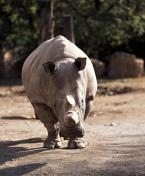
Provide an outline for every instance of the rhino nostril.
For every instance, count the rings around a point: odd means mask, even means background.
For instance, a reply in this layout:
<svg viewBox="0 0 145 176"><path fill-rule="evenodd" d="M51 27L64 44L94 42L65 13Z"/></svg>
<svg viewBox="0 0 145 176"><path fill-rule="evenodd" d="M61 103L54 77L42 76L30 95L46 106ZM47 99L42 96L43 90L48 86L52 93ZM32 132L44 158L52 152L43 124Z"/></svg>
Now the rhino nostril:
<svg viewBox="0 0 145 176"><path fill-rule="evenodd" d="M67 111L66 114L66 116L73 116L74 114L74 112L72 111Z"/></svg>

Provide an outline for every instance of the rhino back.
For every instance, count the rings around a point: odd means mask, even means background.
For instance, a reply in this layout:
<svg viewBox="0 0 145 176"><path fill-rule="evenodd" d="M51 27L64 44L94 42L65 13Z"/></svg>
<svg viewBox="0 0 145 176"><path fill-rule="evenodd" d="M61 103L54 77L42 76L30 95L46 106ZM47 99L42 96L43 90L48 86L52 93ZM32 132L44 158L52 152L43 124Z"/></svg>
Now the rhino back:
<svg viewBox="0 0 145 176"><path fill-rule="evenodd" d="M61 60L61 59L74 58L74 59L78 57L87 57L87 55L75 45L65 38L66 37L61 36L57 36L56 38L51 39L44 42L31 53L26 60L24 64L22 73L25 72L35 72L36 74L36 70L44 63L48 61L50 61L57 62ZM25 71L26 70L28 71Z"/></svg>
<svg viewBox="0 0 145 176"><path fill-rule="evenodd" d="M86 57L87 59L87 65L85 71L87 76L83 79L86 79L86 84L89 84L87 92L88 96L91 94L95 95L96 91L96 79L93 67L90 60L89 59L86 54L75 45L65 38L65 37L61 36L57 36L56 38L48 40L43 43L30 54L26 60L23 66L22 73L22 78L25 88L27 95L31 102L39 101L43 103L45 103L49 98L50 102L53 97L51 97L52 93L49 93L48 89L49 90L53 90L51 83L48 76L44 71L42 64L48 61L58 62L65 59L69 58L73 58L74 59L80 57Z"/></svg>

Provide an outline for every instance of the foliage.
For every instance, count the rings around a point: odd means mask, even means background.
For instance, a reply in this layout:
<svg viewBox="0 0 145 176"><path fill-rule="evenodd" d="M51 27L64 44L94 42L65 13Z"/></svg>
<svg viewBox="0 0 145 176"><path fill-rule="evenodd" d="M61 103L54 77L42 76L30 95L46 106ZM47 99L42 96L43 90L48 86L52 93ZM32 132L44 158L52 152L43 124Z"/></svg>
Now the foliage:
<svg viewBox="0 0 145 176"><path fill-rule="evenodd" d="M22 46L28 44L33 40L36 40L38 31L37 30L37 20L35 17L36 12L37 8L37 4L35 0L27 1L29 0L18 1L20 0L11 0L7 1L3 0L0 0L0 17L1 15L0 22L0 39L3 43L5 45L8 47L13 48L11 47Z"/></svg>
<svg viewBox="0 0 145 176"><path fill-rule="evenodd" d="M55 0L54 7L54 11L56 22L55 35L60 34L59 28L62 24L62 16L69 14L74 17L74 23L76 40L76 44L86 51L90 55L95 55L97 51L100 52L105 50L105 48L112 48L119 46L123 44L128 45L131 39L142 39L143 42L145 42L145 24L145 0L86 0L69 0L65 1L61 0ZM40 0L0 0L0 43L9 48L20 46L33 47L37 45L39 31L40 21L40 15L41 9ZM41 1L41 3L46 2L47 1Z"/></svg>
<svg viewBox="0 0 145 176"><path fill-rule="evenodd" d="M78 44L82 44L86 51L90 54L96 52L96 50L100 51L107 47L115 47L122 44L126 43L132 38L137 38L141 36L145 33L145 0L111 0L113 1L107 0L79 0L81 1L73 0L74 1L68 0L66 4L61 0L56 2L57 7L56 8L56 13L60 12L58 16L61 16L62 14L72 14L74 18L75 24L75 31L76 37Z"/></svg>

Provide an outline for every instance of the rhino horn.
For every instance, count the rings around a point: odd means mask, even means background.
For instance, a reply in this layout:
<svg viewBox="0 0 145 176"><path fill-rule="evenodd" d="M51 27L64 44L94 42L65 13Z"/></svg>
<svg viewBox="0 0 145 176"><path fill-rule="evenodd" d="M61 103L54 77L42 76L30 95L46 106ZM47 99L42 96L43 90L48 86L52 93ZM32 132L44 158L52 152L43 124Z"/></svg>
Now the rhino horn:
<svg viewBox="0 0 145 176"><path fill-rule="evenodd" d="M78 114L74 111L68 111L66 114L66 116L64 121L67 126L71 126L76 125L79 123L79 119Z"/></svg>
<svg viewBox="0 0 145 176"><path fill-rule="evenodd" d="M72 107L76 106L75 105L75 101L73 96L71 95L67 95L66 97L66 101L68 104L69 105Z"/></svg>

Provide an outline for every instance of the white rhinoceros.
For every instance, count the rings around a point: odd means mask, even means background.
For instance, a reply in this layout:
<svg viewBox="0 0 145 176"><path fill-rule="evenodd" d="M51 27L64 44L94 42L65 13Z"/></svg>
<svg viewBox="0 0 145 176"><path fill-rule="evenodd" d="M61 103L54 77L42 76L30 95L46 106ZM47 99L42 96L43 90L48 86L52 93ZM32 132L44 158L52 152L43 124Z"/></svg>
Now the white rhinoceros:
<svg viewBox="0 0 145 176"><path fill-rule="evenodd" d="M26 93L34 109L36 115L43 123L46 128L48 132L48 136L44 143L44 147L51 149L61 147L61 143L60 136L68 139L68 148L82 148L87 147L83 138L84 135L83 120L89 115L91 103L95 96L97 89L97 83L95 73L91 62L87 55L75 45L68 40L62 36L57 36L57 37L46 41L33 51L26 60L23 66L22 73L22 78Z"/></svg>

